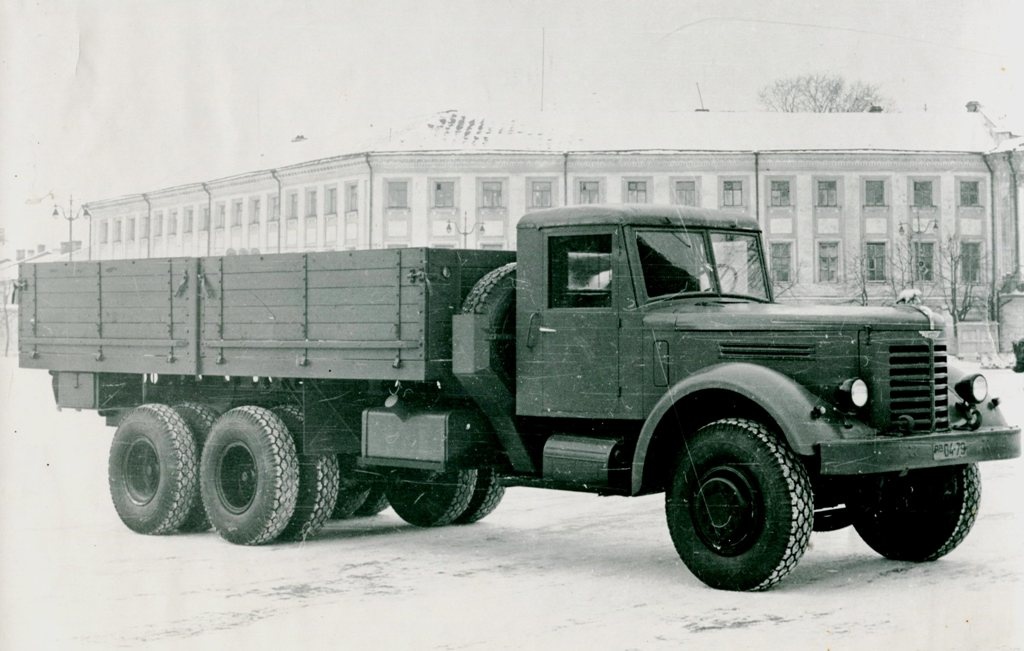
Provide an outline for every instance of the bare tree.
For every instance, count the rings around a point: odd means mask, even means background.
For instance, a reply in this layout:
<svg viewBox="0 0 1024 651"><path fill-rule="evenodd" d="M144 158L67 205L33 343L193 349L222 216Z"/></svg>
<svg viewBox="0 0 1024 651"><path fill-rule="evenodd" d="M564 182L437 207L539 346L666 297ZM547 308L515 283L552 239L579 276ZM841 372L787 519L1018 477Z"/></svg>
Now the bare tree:
<svg viewBox="0 0 1024 651"><path fill-rule="evenodd" d="M939 247L939 262L936 280L937 287L940 291L945 309L950 313L953 322L954 336L958 334L959 323L968 319L972 313L987 306L987 296L984 283L983 262L980 243L962 241L958 236L950 236Z"/></svg>
<svg viewBox="0 0 1024 651"><path fill-rule="evenodd" d="M849 82L840 75L829 73L812 73L798 76L779 79L764 87L759 92L759 98L763 107L769 111L788 112L815 112L822 113L845 112L866 112L873 106L883 106L891 104L890 100L881 94L880 88L876 85L858 81Z"/></svg>

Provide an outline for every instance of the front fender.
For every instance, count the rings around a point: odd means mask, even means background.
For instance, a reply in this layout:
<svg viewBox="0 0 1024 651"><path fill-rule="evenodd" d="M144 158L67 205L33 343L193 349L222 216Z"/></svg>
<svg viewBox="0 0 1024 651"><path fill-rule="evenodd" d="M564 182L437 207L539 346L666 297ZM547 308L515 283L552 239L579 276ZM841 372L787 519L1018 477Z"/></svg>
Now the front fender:
<svg viewBox="0 0 1024 651"><path fill-rule="evenodd" d="M632 494L639 494L642 490L643 472L648 450L658 426L674 405L690 396L706 390L728 391L755 403L767 413L795 453L806 456L814 455L816 444L826 441L871 436L872 429L857 420L843 418L828 402L814 395L786 375L766 367L748 363L724 363L707 367L672 386L656 404L643 425L634 454L632 469ZM819 416L812 416L812 410L820 406L825 408L825 413ZM723 419L731 414L722 414Z"/></svg>
<svg viewBox="0 0 1024 651"><path fill-rule="evenodd" d="M963 401L955 391L955 385L964 377L975 371L969 371L950 359L947 364L948 382L948 397L950 409L950 418L951 424L955 425L956 413L954 406ZM1001 398L990 393L989 397L982 404L976 405L982 416L982 425L987 426L1004 426L1008 425L999 406ZM986 374L980 371L982 375Z"/></svg>

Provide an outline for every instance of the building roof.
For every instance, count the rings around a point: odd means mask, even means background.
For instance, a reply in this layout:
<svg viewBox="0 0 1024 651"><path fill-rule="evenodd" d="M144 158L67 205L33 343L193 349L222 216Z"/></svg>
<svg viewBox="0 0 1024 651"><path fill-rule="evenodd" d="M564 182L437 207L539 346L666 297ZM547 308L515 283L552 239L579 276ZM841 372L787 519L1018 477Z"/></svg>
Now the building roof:
<svg viewBox="0 0 1024 651"><path fill-rule="evenodd" d="M626 114L603 112L590 114L545 112L509 119L478 117L456 111L445 111L400 130L392 130L384 142L376 142L375 150L435 149L566 150L660 150L751 151L791 150L886 150L987 152L996 145L985 117L979 113L849 113L633 112Z"/></svg>
<svg viewBox="0 0 1024 651"><path fill-rule="evenodd" d="M531 212L523 216L518 223L519 230L560 226L589 225L677 226L740 229L758 229L759 225L753 217L743 213L691 207L636 204L595 205L591 204L555 208Z"/></svg>

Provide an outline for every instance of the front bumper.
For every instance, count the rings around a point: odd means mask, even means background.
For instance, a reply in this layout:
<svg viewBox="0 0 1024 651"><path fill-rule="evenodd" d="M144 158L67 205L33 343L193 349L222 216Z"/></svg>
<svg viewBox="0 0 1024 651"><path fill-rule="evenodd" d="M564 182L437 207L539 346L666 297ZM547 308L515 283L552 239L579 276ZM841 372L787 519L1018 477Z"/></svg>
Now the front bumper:
<svg viewBox="0 0 1024 651"><path fill-rule="evenodd" d="M1016 458L1021 455L1020 429L1016 427L994 426L971 431L962 430L905 437L879 437L871 439L849 439L819 443L820 471L822 475L858 475L898 471L920 468L967 464L976 462Z"/></svg>

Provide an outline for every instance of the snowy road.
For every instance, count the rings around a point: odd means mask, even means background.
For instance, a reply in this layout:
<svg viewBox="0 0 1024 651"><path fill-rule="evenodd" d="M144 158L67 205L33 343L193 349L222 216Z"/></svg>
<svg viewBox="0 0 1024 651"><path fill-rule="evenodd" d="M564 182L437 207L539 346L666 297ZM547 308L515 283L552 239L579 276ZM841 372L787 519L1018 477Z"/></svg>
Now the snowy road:
<svg viewBox="0 0 1024 651"><path fill-rule="evenodd" d="M331 523L319 537L306 543L247 548L230 545L212 533L161 537L135 536L121 525L108 501L105 461L112 432L95 413L55 412L46 373L17 370L11 358L0 363L0 649L85 648L227 649L317 648L346 649L729 649L752 648L823 649L1024 649L1022 460L982 464L984 494L979 522L962 546L939 562L922 565L887 562L870 551L850 529L812 536L812 546L791 577L769 593L739 594L709 590L692 577L675 555L664 523L662 496L626 499L514 488L494 514L477 525L424 530L407 525L389 510L375 518ZM1014 423L1024 423L1022 376L999 370L987 373Z"/></svg>

